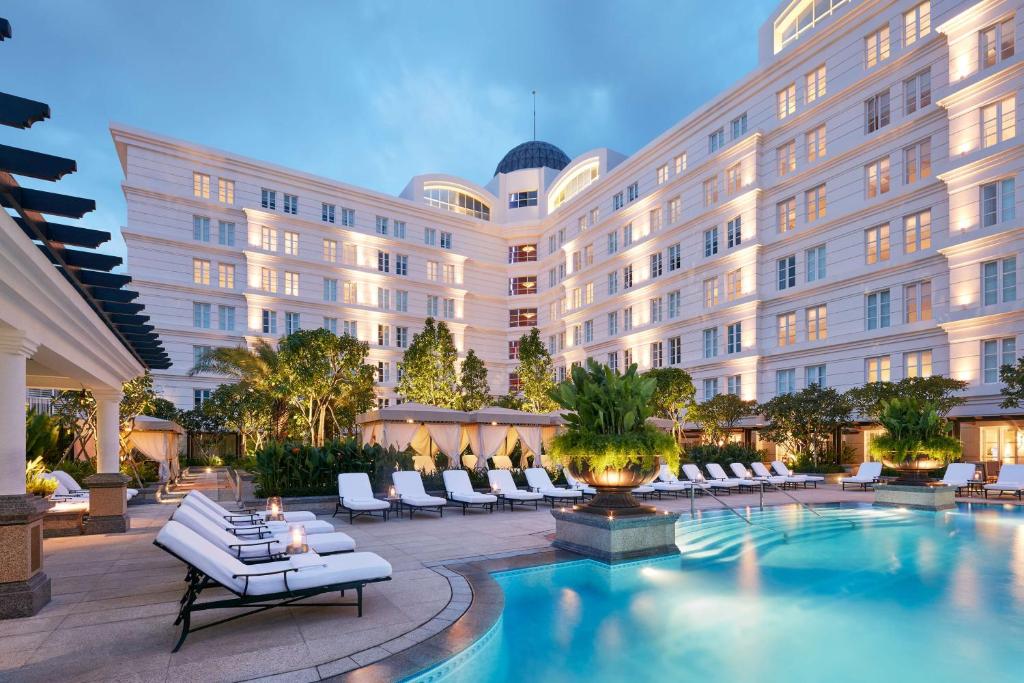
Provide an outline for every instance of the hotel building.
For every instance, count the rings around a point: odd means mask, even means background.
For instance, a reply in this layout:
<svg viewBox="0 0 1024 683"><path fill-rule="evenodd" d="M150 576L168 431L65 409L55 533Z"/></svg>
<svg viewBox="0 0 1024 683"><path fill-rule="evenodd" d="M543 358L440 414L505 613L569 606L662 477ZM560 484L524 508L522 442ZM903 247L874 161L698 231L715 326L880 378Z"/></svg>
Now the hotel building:
<svg viewBox="0 0 1024 683"><path fill-rule="evenodd" d="M369 341L381 402L392 401L402 352L428 315L448 322L461 353L471 348L486 361L494 394L515 388L516 340L536 325L554 357L558 375L589 357L619 368L680 366L693 374L699 400L724 391L762 401L816 382L842 390L872 381L942 373L968 382L967 403L954 412L969 458L1024 462L1024 414L1000 408L998 368L1024 351L1023 208L1015 185L1024 164L1016 102L1024 84L1024 64L1015 45L1024 4L1008 0L797 0L782 5L760 29L758 68L631 156L599 147L570 157L551 144L529 141L508 152L487 184L440 174L415 176L397 197L119 125L111 128L126 180L128 269L174 365L153 375L161 391L182 408L199 403L223 378L188 374L195 357L209 347L246 344L320 326ZM864 432L848 436L849 444L864 450Z"/></svg>

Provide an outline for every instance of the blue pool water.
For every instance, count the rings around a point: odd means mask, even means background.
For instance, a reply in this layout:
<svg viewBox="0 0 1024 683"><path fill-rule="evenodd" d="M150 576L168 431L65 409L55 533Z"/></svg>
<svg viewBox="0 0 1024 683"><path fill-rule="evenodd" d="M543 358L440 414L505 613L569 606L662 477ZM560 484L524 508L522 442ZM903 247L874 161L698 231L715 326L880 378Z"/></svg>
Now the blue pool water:
<svg viewBox="0 0 1024 683"><path fill-rule="evenodd" d="M808 682L1024 682L1024 509L1007 506L962 506L954 511L935 513L865 507L818 507L825 520L794 506L748 511L754 527L727 513L706 513L693 524L685 514L676 531L684 556L609 567L589 560L495 574L506 596L502 619L469 650L412 680L453 683L497 681L685 681L745 683Z"/></svg>

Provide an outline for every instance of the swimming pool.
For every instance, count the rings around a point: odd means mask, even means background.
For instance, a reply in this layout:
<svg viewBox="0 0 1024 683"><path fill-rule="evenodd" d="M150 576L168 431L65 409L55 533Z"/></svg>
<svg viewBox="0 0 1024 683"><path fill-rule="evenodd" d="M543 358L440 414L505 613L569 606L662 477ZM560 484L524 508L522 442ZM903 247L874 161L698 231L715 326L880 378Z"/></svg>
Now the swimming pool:
<svg viewBox="0 0 1024 683"><path fill-rule="evenodd" d="M752 526L725 512L705 513L692 523L685 515L676 530L684 555L611 567L588 560L493 574L505 593L505 609L495 626L470 649L410 680L452 683L495 681L591 681L814 682L1021 681L1024 673L1024 508L1009 506L961 506L952 511L936 513L854 506L817 507L824 520L796 506L749 511Z"/></svg>

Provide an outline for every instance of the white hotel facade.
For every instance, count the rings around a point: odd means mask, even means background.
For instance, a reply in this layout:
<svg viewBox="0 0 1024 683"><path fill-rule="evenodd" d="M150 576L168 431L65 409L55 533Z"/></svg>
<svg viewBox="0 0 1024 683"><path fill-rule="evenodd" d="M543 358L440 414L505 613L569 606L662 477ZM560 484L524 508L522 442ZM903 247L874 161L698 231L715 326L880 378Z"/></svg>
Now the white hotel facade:
<svg viewBox="0 0 1024 683"><path fill-rule="evenodd" d="M1024 249L1021 124L1018 111L1024 68L1017 42L1024 3L1012 0L798 0L781 6L760 30L760 64L754 72L629 157L601 147L570 158L547 143L525 143L509 153L487 185L439 174L418 176L396 197L115 124L111 131L126 176L128 269L174 365L154 374L159 389L180 407L191 407L223 380L213 375L187 376L196 355L207 347L240 345L320 325L368 341L381 401L393 401L402 351L428 315L447 321L461 352L473 348L487 363L493 393L502 394L514 383L515 341L536 324L559 370L590 357L617 367L680 366L692 373L700 399L722 391L761 401L816 381L842 390L871 381L939 373L968 381L967 404L955 410L969 458L1024 462L1024 414L999 408L998 367L1024 352ZM863 449L863 435L850 435L850 443Z"/></svg>

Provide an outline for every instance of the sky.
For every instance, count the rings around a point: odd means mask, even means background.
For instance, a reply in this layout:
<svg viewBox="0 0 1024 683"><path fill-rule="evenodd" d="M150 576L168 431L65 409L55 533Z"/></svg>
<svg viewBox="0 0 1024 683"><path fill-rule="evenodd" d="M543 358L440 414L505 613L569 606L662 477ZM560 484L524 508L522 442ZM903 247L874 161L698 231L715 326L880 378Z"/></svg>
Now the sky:
<svg viewBox="0 0 1024 683"><path fill-rule="evenodd" d="M504 0L366 0L307 1L219 0L6 0L0 13L12 23L13 39L0 43L0 90L49 103L53 116L25 131L0 128L0 143L75 158L79 171L59 182L60 191L97 200L97 211L74 223L118 233L126 215L121 170L109 132L110 122L121 123L396 195L414 174L447 172L485 185L505 151L532 137L531 90L537 90L537 137L561 147L571 157L598 146L631 154L757 67L757 31L779 0ZM124 256L120 236L100 249ZM26 187L50 185L24 180Z"/></svg>

